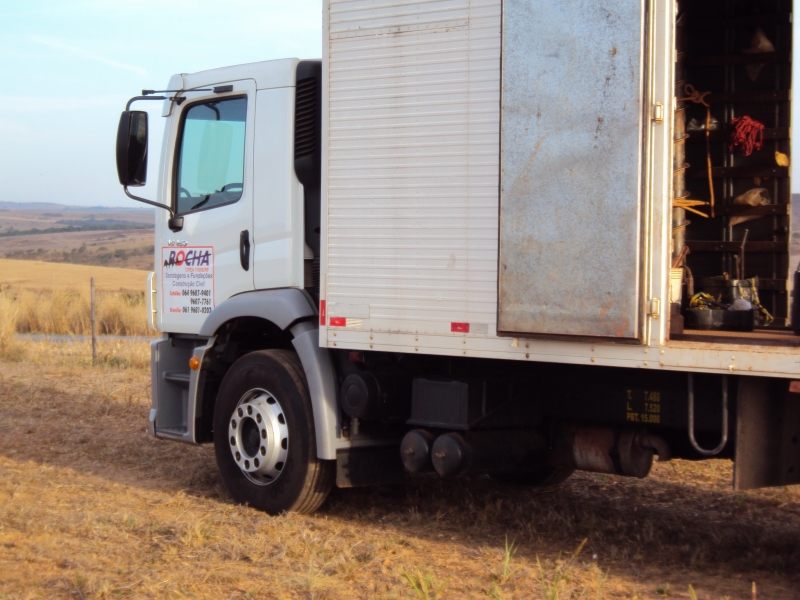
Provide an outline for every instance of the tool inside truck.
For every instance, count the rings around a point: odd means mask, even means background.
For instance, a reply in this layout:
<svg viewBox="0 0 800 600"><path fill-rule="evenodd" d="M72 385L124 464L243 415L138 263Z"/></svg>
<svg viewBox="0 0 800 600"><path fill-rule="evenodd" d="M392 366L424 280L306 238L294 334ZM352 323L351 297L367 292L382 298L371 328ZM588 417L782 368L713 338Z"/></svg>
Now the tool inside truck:
<svg viewBox="0 0 800 600"><path fill-rule="evenodd" d="M670 289L670 338L677 340L797 346L800 340L786 329L789 305L789 265L790 223L790 159L792 3L787 0L740 1L736 0L697 1L683 0L678 3L675 42L675 106L673 130L673 190Z"/></svg>

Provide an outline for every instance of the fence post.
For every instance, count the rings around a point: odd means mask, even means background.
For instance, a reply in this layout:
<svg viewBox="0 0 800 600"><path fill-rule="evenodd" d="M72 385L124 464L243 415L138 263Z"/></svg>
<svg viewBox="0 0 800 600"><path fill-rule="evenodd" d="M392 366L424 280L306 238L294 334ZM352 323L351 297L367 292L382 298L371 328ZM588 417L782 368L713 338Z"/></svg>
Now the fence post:
<svg viewBox="0 0 800 600"><path fill-rule="evenodd" d="M91 312L90 316L91 320L91 331L92 353L92 364L97 365L96 329L96 313L95 290L95 282L94 277L91 277Z"/></svg>

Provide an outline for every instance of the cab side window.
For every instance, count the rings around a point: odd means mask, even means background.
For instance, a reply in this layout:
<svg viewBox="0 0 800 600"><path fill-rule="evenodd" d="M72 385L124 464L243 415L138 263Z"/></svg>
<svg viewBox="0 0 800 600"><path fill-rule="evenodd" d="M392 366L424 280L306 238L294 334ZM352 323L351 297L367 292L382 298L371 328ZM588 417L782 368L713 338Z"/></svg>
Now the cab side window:
<svg viewBox="0 0 800 600"><path fill-rule="evenodd" d="M243 190L246 112L247 98L232 98L216 101L203 102L188 106L183 113L180 131L179 153L176 171L174 195L176 214L184 214L235 202L241 198Z"/></svg>

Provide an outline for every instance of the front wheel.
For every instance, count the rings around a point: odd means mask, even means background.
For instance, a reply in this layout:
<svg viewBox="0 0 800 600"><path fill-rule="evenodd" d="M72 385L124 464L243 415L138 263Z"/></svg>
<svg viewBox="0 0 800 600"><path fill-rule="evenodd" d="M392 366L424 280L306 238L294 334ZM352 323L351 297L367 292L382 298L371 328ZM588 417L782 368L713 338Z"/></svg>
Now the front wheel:
<svg viewBox="0 0 800 600"><path fill-rule="evenodd" d="M214 441L216 458L223 481L234 499L274 515L284 512L311 513L321 506L333 486L336 462L317 459L312 407L303 369L296 354L285 350L266 350L249 353L235 362L224 377L219 390L214 415Z"/></svg>

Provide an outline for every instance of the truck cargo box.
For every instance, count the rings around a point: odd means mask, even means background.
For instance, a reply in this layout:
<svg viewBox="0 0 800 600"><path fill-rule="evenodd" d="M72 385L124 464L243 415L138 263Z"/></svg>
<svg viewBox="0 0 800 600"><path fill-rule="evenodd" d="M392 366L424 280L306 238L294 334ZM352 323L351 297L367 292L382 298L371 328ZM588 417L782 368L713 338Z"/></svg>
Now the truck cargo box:
<svg viewBox="0 0 800 600"><path fill-rule="evenodd" d="M324 7L321 316L320 344L328 347L699 371L796 376L800 344L788 329L790 158L791 2L771 0L758 3L642 1L556 3L489 0L433 0L425 2L377 3L360 0L328 0ZM718 288L725 277L736 290L757 277L760 304L772 320L753 310L754 332L692 330L691 295ZM746 115L764 125L762 149L747 156L730 144L735 119ZM769 204L744 207L736 198L762 187Z"/></svg>

